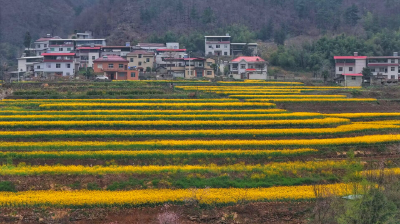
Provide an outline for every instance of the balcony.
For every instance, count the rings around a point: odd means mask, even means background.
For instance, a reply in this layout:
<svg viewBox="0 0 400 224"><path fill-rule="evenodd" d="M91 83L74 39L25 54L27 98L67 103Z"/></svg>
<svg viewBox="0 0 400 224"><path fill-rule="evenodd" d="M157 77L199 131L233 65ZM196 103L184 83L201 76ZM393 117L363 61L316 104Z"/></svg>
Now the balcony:
<svg viewBox="0 0 400 224"><path fill-rule="evenodd" d="M73 59L68 60L64 59L60 60L54 59L44 59L43 62L73 62Z"/></svg>
<svg viewBox="0 0 400 224"><path fill-rule="evenodd" d="M102 71L106 71L107 73L107 71L112 72L127 72L127 68L110 68L106 67L108 68L101 68Z"/></svg>

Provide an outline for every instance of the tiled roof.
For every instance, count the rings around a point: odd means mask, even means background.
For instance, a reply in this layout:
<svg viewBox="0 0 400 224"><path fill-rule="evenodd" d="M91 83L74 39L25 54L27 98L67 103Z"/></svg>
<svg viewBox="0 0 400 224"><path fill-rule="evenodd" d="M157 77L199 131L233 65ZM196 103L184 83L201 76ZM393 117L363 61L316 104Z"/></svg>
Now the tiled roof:
<svg viewBox="0 0 400 224"><path fill-rule="evenodd" d="M264 62L265 60L260 57L256 56L241 56L243 57L239 57L231 61L234 62L239 62L243 60L247 62Z"/></svg>
<svg viewBox="0 0 400 224"><path fill-rule="evenodd" d="M367 59L367 56L334 56L334 59Z"/></svg>
<svg viewBox="0 0 400 224"><path fill-rule="evenodd" d="M109 61L118 62L127 62L129 61L119 56L113 55L107 55L109 56L104 56L93 61L96 62L111 62Z"/></svg>
<svg viewBox="0 0 400 224"><path fill-rule="evenodd" d="M135 56L140 54L145 55L154 55L154 52L151 52L143 50L135 50L135 51L128 53L127 56Z"/></svg>

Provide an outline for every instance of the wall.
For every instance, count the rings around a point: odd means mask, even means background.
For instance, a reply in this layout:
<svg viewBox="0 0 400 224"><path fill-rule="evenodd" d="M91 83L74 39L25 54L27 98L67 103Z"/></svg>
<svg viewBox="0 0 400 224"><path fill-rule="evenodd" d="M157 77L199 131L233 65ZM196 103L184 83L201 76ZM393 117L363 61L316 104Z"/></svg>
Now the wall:
<svg viewBox="0 0 400 224"><path fill-rule="evenodd" d="M346 78L345 76L346 81L342 81L340 84L343 86L353 87L353 86L357 87L362 85L362 80L363 80L361 76L355 76L356 78L356 80L352 80L352 77L351 76L347 76Z"/></svg>
<svg viewBox="0 0 400 224"><path fill-rule="evenodd" d="M95 60L99 58L100 57L99 52L90 52L89 54L88 52L88 57L89 59L88 64L89 62L89 67L93 67L94 59L93 61L92 56L95 56Z"/></svg>
<svg viewBox="0 0 400 224"><path fill-rule="evenodd" d="M260 74L252 74L250 73L248 77L250 78L248 79L257 80L265 80L267 79L267 75L266 73Z"/></svg>
<svg viewBox="0 0 400 224"><path fill-rule="evenodd" d="M26 59L18 59L18 71L21 72L26 72Z"/></svg>
<svg viewBox="0 0 400 224"><path fill-rule="evenodd" d="M72 62L45 62L37 64L35 65L40 65L40 69L37 69L35 66L35 72L56 73L62 73L63 76L67 76L67 73L69 73L69 75L74 75L74 72L75 64L72 60ZM56 64L60 64L60 68L56 68ZM70 68L67 68L67 64L70 64ZM50 64L50 68L48 67Z"/></svg>

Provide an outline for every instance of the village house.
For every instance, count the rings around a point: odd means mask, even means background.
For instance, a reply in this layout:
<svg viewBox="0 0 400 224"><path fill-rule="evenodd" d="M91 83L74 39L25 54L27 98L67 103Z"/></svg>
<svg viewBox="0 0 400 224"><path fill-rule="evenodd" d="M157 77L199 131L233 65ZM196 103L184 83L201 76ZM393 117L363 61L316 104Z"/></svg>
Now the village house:
<svg viewBox="0 0 400 224"><path fill-rule="evenodd" d="M73 76L79 68L79 63L77 62L76 53L43 53L43 62L35 64L35 77L42 75L46 77L53 76Z"/></svg>
<svg viewBox="0 0 400 224"><path fill-rule="evenodd" d="M169 58L165 60L167 61L177 65L178 66L171 67L169 68L173 77L178 78L192 79L199 78L214 78L215 76L214 69L212 68L212 64L214 64L216 60L209 58L210 59L200 58Z"/></svg>
<svg viewBox="0 0 400 224"><path fill-rule="evenodd" d="M139 43L135 46L137 49L141 49L143 50L156 52L157 49L167 49L166 45L162 43Z"/></svg>
<svg viewBox="0 0 400 224"><path fill-rule="evenodd" d="M129 61L128 66L129 68L133 68L141 72L142 72L153 69L155 60L154 61L155 56L154 52L142 50L136 50L127 54L127 60Z"/></svg>
<svg viewBox="0 0 400 224"><path fill-rule="evenodd" d="M126 58L127 54L131 52L131 47L129 46L102 46L101 49L101 56L115 55L118 56L125 58Z"/></svg>
<svg viewBox="0 0 400 224"><path fill-rule="evenodd" d="M157 67L165 67L170 73L173 72L173 67L178 67L179 65L179 63L174 60L169 60L172 59L179 59L184 58L187 56L186 51L186 49L157 49L155 58L156 56L155 62L156 60ZM183 73L182 76L184 76Z"/></svg>
<svg viewBox="0 0 400 224"><path fill-rule="evenodd" d="M252 53L252 55L257 55L258 48L258 44L256 43L232 43L231 40L231 35L230 37L228 33L224 36L205 36L205 55L208 56L234 56L243 54L243 50L244 50L246 46Z"/></svg>
<svg viewBox="0 0 400 224"><path fill-rule="evenodd" d="M35 52L36 56L40 56L44 53L47 53L49 46L49 41L53 39L61 39L61 38L57 36L53 37L49 34L47 34L46 37L39 38L39 39L34 42L34 44Z"/></svg>
<svg viewBox="0 0 400 224"><path fill-rule="evenodd" d="M95 60L94 61L94 65L93 67L94 71L97 75L101 75L106 76L111 80L138 80L138 75L139 77L138 71L133 69L128 69L128 60L125 59L119 56L113 55L110 55L106 56L102 56L102 57Z"/></svg>
<svg viewBox="0 0 400 224"><path fill-rule="evenodd" d="M386 82L398 82L399 76L399 57L397 52L394 52L393 56L359 56L357 51L356 53L355 51L354 56L334 56L335 64L335 72L336 76L335 81L339 84L345 86L361 86L363 82L363 77L362 73L364 68L370 68L373 77L371 78Z"/></svg>
<svg viewBox="0 0 400 224"><path fill-rule="evenodd" d="M101 47L99 46L97 47L94 46L90 47L77 47L76 50L76 54L79 60L80 66L81 67L93 67L93 62L100 57L101 53Z"/></svg>
<svg viewBox="0 0 400 224"><path fill-rule="evenodd" d="M230 74L232 78L237 79L253 79L266 80L267 78L267 62L263 59L257 56L242 56L236 58L229 62L230 66Z"/></svg>

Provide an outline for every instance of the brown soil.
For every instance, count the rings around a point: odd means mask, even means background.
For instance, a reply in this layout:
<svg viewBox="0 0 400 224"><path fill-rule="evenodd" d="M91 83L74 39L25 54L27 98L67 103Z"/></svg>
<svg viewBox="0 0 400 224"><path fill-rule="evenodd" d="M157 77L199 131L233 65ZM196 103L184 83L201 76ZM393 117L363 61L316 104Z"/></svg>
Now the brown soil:
<svg viewBox="0 0 400 224"><path fill-rule="evenodd" d="M189 205L174 206L176 205L139 208L121 209L116 208L110 209L92 208L94 209L55 209L51 208L43 209L0 209L0 223L7 223L34 224L45 223L47 224L60 223L70 224L68 223L85 224L91 223L98 224L157 224L161 223L158 218L166 214L176 214L179 219L179 224L214 223L247 223L294 224L307 223L307 219L312 216L311 212L314 205L314 202L264 202L262 203L256 203L240 204L233 206L205 208L201 208L188 204Z"/></svg>
<svg viewBox="0 0 400 224"><path fill-rule="evenodd" d="M378 103L367 103L363 102L345 103L317 103L319 102L313 103L277 103L277 108L282 109L288 110L294 112L304 112L327 113L351 113L374 112L400 112L400 102L396 101L379 100Z"/></svg>

